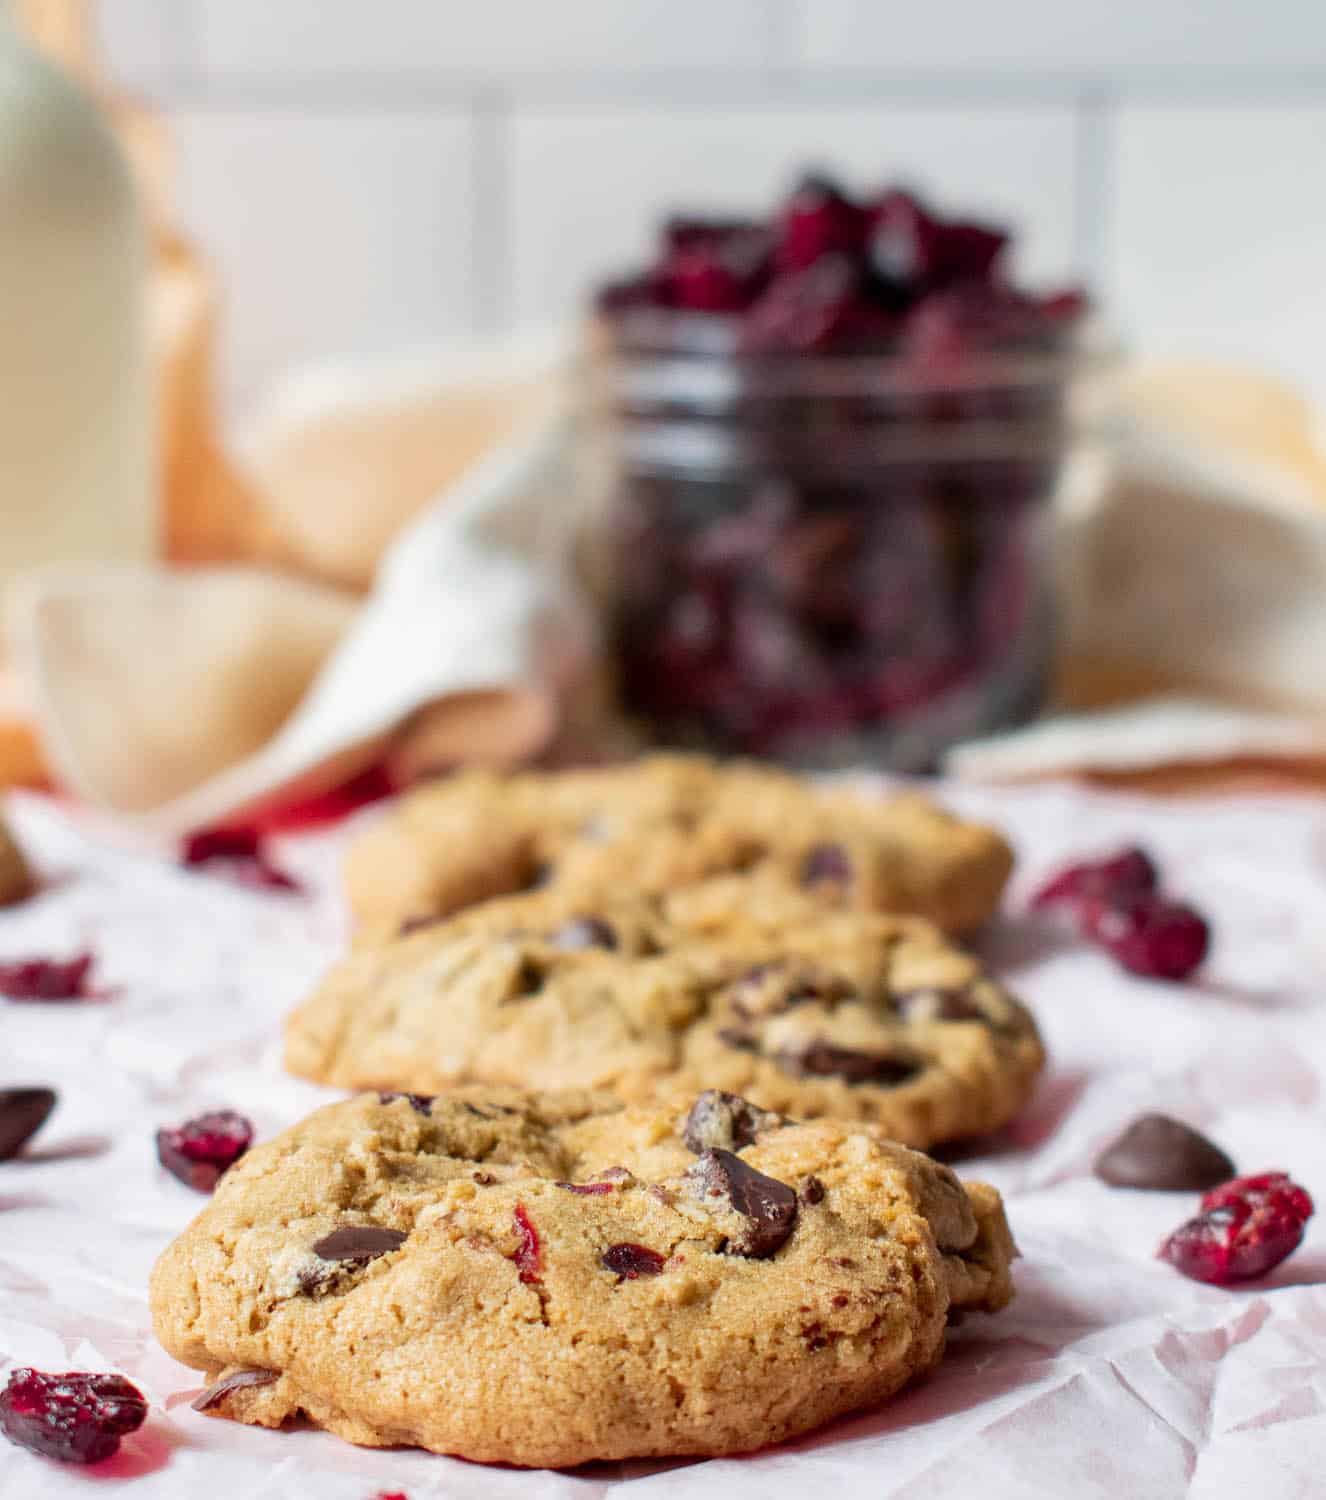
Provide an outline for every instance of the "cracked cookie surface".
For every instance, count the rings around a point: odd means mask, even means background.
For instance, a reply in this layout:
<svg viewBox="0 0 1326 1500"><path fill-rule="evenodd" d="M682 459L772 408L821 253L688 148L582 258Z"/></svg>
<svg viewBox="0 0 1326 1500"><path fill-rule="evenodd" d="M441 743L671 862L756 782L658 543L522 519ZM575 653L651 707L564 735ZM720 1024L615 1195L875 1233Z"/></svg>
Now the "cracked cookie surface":
<svg viewBox="0 0 1326 1500"><path fill-rule="evenodd" d="M921 1146L988 1133L1009 1122L1027 1102L1044 1058L1030 1014L968 956L921 919L821 910L794 891L770 891L768 901L743 901L742 880L718 879L660 898L625 896L589 904L562 888L494 901L391 938L361 943L286 1022L286 1065L294 1073L347 1088L378 1087L430 1093L463 1084L503 1084L528 1088L607 1087L635 1101L718 1086L799 1118L826 1116L872 1120L906 1145Z"/></svg>
<svg viewBox="0 0 1326 1500"><path fill-rule="evenodd" d="M996 907L1013 862L1007 843L994 829L956 819L917 794L881 798L815 785L779 769L742 762L721 764L698 757L654 756L620 767L570 772L463 772L410 793L351 846L344 871L349 901L359 920L374 925L444 915L481 901L549 882L601 895L626 887L645 892L667 891L717 875L744 873L758 888L787 885L804 892L822 906L919 914L954 932L984 923Z"/></svg>
<svg viewBox="0 0 1326 1500"><path fill-rule="evenodd" d="M150 1293L155 1329L166 1350L213 1382L194 1405L210 1414L275 1428L299 1415L358 1444L413 1444L482 1461L551 1467L632 1456L738 1453L776 1442L883 1399L940 1360L950 1311L997 1310L1010 1300L1013 1247L997 1194L863 1126L829 1120L799 1124L710 1092L683 1109L630 1109L603 1095L486 1089L432 1099L367 1095L327 1107L245 1157L223 1177L213 1200L156 1264Z"/></svg>

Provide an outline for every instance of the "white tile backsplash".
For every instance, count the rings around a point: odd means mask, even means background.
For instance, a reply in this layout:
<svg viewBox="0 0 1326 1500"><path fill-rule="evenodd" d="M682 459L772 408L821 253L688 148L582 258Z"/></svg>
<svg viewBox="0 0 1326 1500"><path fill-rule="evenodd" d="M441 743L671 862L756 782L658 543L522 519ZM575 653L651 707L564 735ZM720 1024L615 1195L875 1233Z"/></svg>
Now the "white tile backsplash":
<svg viewBox="0 0 1326 1500"><path fill-rule="evenodd" d="M1018 231L1019 268L1034 279L1061 281L1074 269L1074 118L1063 109L987 110L882 107L870 110L762 111L671 114L642 110L580 115L518 115L511 121L509 210L512 318L517 322L542 322L577 308L587 284L607 272L627 269L647 252L656 222L670 209L766 211L803 166L826 166L865 189L901 177L933 193L940 204L1005 220Z"/></svg>
<svg viewBox="0 0 1326 1500"><path fill-rule="evenodd" d="M1215 109L1125 108L1117 121L1116 201L1110 285L1113 303L1135 344L1164 354L1201 354L1236 360L1253 352L1264 364L1309 385L1326 409L1326 103L1318 107Z"/></svg>
<svg viewBox="0 0 1326 1500"><path fill-rule="evenodd" d="M100 0L95 15L95 36L107 65L120 84L152 91L178 74L183 63L184 32L180 23L183 6L173 11L159 0Z"/></svg>
<svg viewBox="0 0 1326 1500"><path fill-rule="evenodd" d="M1070 0L955 0L927 5L907 0L799 0L799 59L812 67L951 70L1026 69L1042 72L1069 69L1104 75L1113 70L1151 70L1159 66L1241 68L1272 65L1299 67L1326 64L1326 6L1319 0Z"/></svg>
<svg viewBox="0 0 1326 1500"><path fill-rule="evenodd" d="M643 254L657 216L672 205L762 207L804 162L836 166L858 185L904 176L965 210L1011 219L1021 233L1021 267L1036 280L1085 271L1100 289L1106 313L1140 346L1261 361L1303 379L1326 400L1326 149L1326 0L954 0L930 7L894 0L352 0L93 0L115 76L169 102L181 145L180 179L187 219L219 265L226 290L226 390L244 396L279 368L310 356L388 349L558 316L580 304L588 281Z"/></svg>
<svg viewBox="0 0 1326 1500"><path fill-rule="evenodd" d="M231 398L242 398L287 364L307 359L418 348L474 331L475 210L471 164L472 126L465 118L180 111L173 116L185 221L218 266L228 305L224 319L225 387Z"/></svg>
<svg viewBox="0 0 1326 1500"><path fill-rule="evenodd" d="M197 0L205 65L212 73L348 74L396 69L486 73L524 70L622 68L634 71L667 67L708 68L757 66L767 62L770 33L766 0L488 0L463 4L434 0L270 0Z"/></svg>

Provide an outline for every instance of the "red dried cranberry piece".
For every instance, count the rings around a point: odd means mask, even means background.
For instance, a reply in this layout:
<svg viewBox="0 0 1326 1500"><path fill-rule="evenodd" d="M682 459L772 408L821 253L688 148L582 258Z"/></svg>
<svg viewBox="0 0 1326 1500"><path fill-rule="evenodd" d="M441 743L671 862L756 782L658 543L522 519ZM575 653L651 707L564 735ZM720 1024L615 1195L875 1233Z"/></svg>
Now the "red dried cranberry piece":
<svg viewBox="0 0 1326 1500"><path fill-rule="evenodd" d="M1153 859L1138 846L1128 846L1108 858L1070 865L1059 871L1039 889L1032 899L1032 907L1040 909L1061 905L1076 905L1088 897L1108 901L1156 891L1159 884L1159 873Z"/></svg>
<svg viewBox="0 0 1326 1500"><path fill-rule="evenodd" d="M783 214L775 254L777 265L784 270L804 270L829 254L858 255L862 249L867 226L867 213L846 196L837 184L822 176L810 175L801 182L792 195Z"/></svg>
<svg viewBox="0 0 1326 1500"><path fill-rule="evenodd" d="M49 1374L23 1367L12 1370L6 1388L0 1394L0 1428L12 1442L45 1456L73 1463L95 1463L117 1452L122 1437L140 1428L147 1415L147 1402L141 1392L121 1375L84 1372Z"/></svg>
<svg viewBox="0 0 1326 1500"><path fill-rule="evenodd" d="M94 993L89 983L94 956L90 951L85 951L70 959L30 958L0 963L0 993L12 1001L55 1002L90 998Z"/></svg>
<svg viewBox="0 0 1326 1500"><path fill-rule="evenodd" d="M815 351L840 341L884 338L894 329L891 317L865 297L863 274L857 264L843 256L829 254L804 270L786 272L776 277L752 305L743 320L741 347L751 353Z"/></svg>
<svg viewBox="0 0 1326 1500"><path fill-rule="evenodd" d="M554 1185L562 1189L581 1195L604 1195L614 1191L614 1183L602 1181L578 1184L568 1181L557 1181Z"/></svg>
<svg viewBox="0 0 1326 1500"><path fill-rule="evenodd" d="M664 1256L644 1246L630 1242L621 1242L609 1246L602 1255L601 1262L604 1267L624 1280L633 1280L642 1277L652 1277L661 1273L665 1264Z"/></svg>
<svg viewBox="0 0 1326 1500"><path fill-rule="evenodd" d="M211 1193L222 1174L247 1151L253 1140L253 1127L247 1119L232 1111L220 1111L202 1115L173 1128L159 1129L156 1134L157 1153L161 1164L182 1182L200 1192Z"/></svg>
<svg viewBox="0 0 1326 1500"><path fill-rule="evenodd" d="M761 230L757 221L735 218L703 218L686 215L674 215L664 222L661 236L668 251L692 249L698 246L720 245Z"/></svg>
<svg viewBox="0 0 1326 1500"><path fill-rule="evenodd" d="M237 883L257 889L276 889L297 892L302 889L296 880L273 864L265 852L263 841L257 830L250 828L212 828L198 831L188 836L181 847L180 859L183 866L190 869L219 863Z"/></svg>
<svg viewBox="0 0 1326 1500"><path fill-rule="evenodd" d="M1179 1227L1162 1243L1158 1255L1190 1278L1215 1285L1228 1285L1261 1277L1285 1259L1301 1243L1306 1223L1315 1210L1310 1195L1283 1172L1235 1179L1206 1193L1201 1200L1202 1212Z"/></svg>
<svg viewBox="0 0 1326 1500"><path fill-rule="evenodd" d="M669 305L685 310L716 313L740 312L749 306L767 278L769 242L765 235L758 232L709 240L698 239L676 249L670 254L661 271L663 294Z"/></svg>
<svg viewBox="0 0 1326 1500"><path fill-rule="evenodd" d="M1210 948L1209 924L1190 906L1152 895L1140 895L1115 903L1087 903L1082 914L1086 932L1103 945L1128 970L1142 976L1171 981L1184 980L1202 964Z"/></svg>
<svg viewBox="0 0 1326 1500"><path fill-rule="evenodd" d="M517 1237L517 1248L512 1258L517 1268L520 1281L525 1284L538 1284L541 1280L542 1265L541 1244L537 1231L523 1204L517 1202L513 1211L514 1226Z"/></svg>

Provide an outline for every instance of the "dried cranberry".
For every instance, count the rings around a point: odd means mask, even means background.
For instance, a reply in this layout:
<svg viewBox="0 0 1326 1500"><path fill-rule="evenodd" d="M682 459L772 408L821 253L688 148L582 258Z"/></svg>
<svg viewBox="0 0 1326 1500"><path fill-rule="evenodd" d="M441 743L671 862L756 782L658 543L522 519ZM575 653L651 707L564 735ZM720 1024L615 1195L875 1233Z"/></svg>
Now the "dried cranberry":
<svg viewBox="0 0 1326 1500"><path fill-rule="evenodd" d="M1286 1258L1301 1242L1307 1221L1315 1211L1311 1196L1284 1173L1269 1173L1233 1180L1206 1193L1201 1200L1201 1212L1174 1231L1161 1245L1158 1255L1192 1279L1218 1285L1227 1285L1263 1276Z"/></svg>
<svg viewBox="0 0 1326 1500"><path fill-rule="evenodd" d="M629 1241L610 1245L602 1255L601 1262L604 1267L624 1280L633 1280L642 1277L651 1277L660 1274L666 1262L664 1256L644 1246Z"/></svg>
<svg viewBox="0 0 1326 1500"><path fill-rule="evenodd" d="M708 241L696 240L673 251L660 272L664 298L669 305L686 310L716 313L740 312L750 305L765 279L769 242L762 233L756 233Z"/></svg>
<svg viewBox="0 0 1326 1500"><path fill-rule="evenodd" d="M180 855L181 864L189 869L218 863L237 883L259 889L276 889L297 892L302 889L296 880L273 864L266 853L261 835L253 828L213 828L195 832L184 840Z"/></svg>
<svg viewBox="0 0 1326 1500"><path fill-rule="evenodd" d="M138 1429L147 1417L147 1403L141 1392L121 1375L84 1372L49 1374L23 1367L12 1370L6 1388L0 1394L0 1428L12 1442L42 1455L74 1463L95 1463L116 1453L122 1437Z"/></svg>
<svg viewBox="0 0 1326 1500"><path fill-rule="evenodd" d="M778 275L745 314L741 336L742 348L751 353L817 351L836 341L886 336L893 328L888 314L865 298L862 272L847 257L828 255L805 269Z"/></svg>
<svg viewBox="0 0 1326 1500"><path fill-rule="evenodd" d="M1202 964L1210 948L1210 930L1204 919L1190 906L1151 895L1140 895L1115 904L1087 903L1082 916L1087 933L1102 944L1127 969L1142 976L1172 981L1184 980Z"/></svg>
<svg viewBox="0 0 1326 1500"><path fill-rule="evenodd" d="M835 183L821 176L809 175L801 182L792 195L783 213L775 253L779 269L799 271L811 266L827 255L860 253L867 229L867 215L861 207L850 200Z"/></svg>
<svg viewBox="0 0 1326 1500"><path fill-rule="evenodd" d="M94 956L90 951L85 951L70 959L31 958L0 963L0 994L15 1001L54 1002L90 998L94 993L89 983Z"/></svg>
<svg viewBox="0 0 1326 1500"><path fill-rule="evenodd" d="M580 1195L604 1195L614 1191L613 1182L603 1181L577 1184L569 1181L557 1181L554 1185L559 1188Z"/></svg>
<svg viewBox="0 0 1326 1500"><path fill-rule="evenodd" d="M219 1111L196 1117L177 1127L159 1129L156 1134L157 1153L161 1164L181 1181L200 1192L211 1193L222 1174L249 1149L253 1138L253 1127L247 1119L232 1111Z"/></svg>
<svg viewBox="0 0 1326 1500"><path fill-rule="evenodd" d="M1159 885L1159 874L1153 859L1140 847L1129 846L1102 860L1074 864L1062 869L1041 887L1032 899L1033 908L1041 909L1062 905L1074 906L1088 898L1108 901L1156 891Z"/></svg>
<svg viewBox="0 0 1326 1500"><path fill-rule="evenodd" d="M513 1211L513 1219L517 1240L517 1248L512 1258L517 1268L520 1281L525 1284L536 1284L541 1281L542 1261L540 1238L523 1204L517 1202Z"/></svg>

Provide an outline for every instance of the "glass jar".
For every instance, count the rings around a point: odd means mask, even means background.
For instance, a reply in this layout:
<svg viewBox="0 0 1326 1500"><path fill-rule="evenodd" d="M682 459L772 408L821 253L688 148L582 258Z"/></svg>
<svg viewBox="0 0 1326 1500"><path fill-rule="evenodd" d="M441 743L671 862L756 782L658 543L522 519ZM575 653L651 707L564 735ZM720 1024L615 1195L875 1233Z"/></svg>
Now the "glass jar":
<svg viewBox="0 0 1326 1500"><path fill-rule="evenodd" d="M718 320L668 310L637 309L604 318L596 327L588 371L597 431L607 444L612 495L604 531L618 678L623 706L662 743L777 758L808 767L872 764L909 771L930 769L951 743L1022 723L1036 712L1045 695L1052 645L1048 544L1049 506L1067 441L1066 394L1076 360L1074 331L1067 327L1025 346L925 358L894 352L756 355L739 353Z"/></svg>

